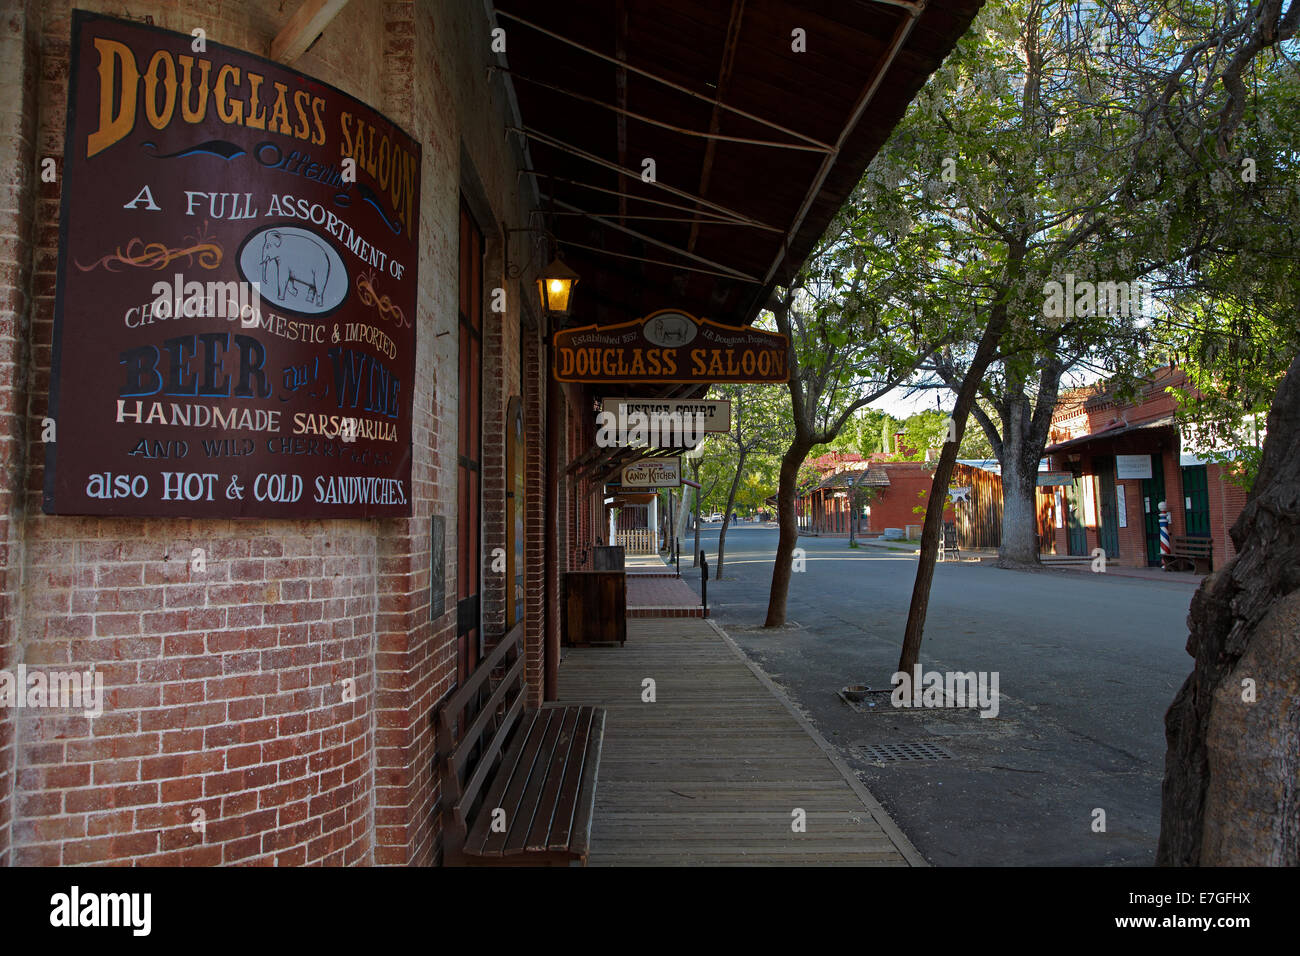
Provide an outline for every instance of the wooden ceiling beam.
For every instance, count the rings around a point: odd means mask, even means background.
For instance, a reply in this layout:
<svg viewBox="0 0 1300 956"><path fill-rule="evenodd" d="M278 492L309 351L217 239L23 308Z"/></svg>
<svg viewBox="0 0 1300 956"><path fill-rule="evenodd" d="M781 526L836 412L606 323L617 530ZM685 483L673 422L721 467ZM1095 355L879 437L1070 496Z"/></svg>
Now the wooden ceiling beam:
<svg viewBox="0 0 1300 956"><path fill-rule="evenodd" d="M346 5L349 0L304 0L285 25L271 42L270 59L287 64L292 63L310 47L334 18Z"/></svg>
<svg viewBox="0 0 1300 956"><path fill-rule="evenodd" d="M716 87L718 99L725 95L732 70L746 0L733 0ZM717 138L710 138L702 164L699 185L697 191L703 197L708 191L717 145ZM722 110L714 106L709 127L710 137L718 137ZM693 252L699 236L699 225L691 226L686 246L687 250Z"/></svg>

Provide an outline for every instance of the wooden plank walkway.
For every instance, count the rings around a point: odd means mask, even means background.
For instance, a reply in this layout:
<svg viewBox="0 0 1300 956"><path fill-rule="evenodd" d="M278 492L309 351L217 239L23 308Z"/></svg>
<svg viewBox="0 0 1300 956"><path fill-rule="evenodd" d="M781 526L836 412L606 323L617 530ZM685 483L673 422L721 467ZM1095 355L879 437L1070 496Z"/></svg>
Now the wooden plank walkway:
<svg viewBox="0 0 1300 956"><path fill-rule="evenodd" d="M626 647L566 648L559 674L560 702L604 705L608 712L597 790L589 865L716 865L720 864L925 865L920 856L830 746L707 620L688 619L629 619ZM806 833L792 831L793 809L806 811ZM642 702L644 678L655 680L655 703Z"/></svg>

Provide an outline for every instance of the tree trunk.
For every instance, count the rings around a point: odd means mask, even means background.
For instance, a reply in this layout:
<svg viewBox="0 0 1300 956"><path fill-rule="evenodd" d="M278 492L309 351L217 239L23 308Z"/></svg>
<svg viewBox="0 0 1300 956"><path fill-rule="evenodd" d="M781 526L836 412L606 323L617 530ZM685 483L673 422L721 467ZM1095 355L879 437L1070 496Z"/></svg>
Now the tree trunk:
<svg viewBox="0 0 1300 956"><path fill-rule="evenodd" d="M692 558L692 568L699 567L700 544L701 502L701 488L694 488L694 503L694 546ZM698 486L700 469L699 459L694 459L692 463L693 479Z"/></svg>
<svg viewBox="0 0 1300 956"><path fill-rule="evenodd" d="M858 499L858 484L865 476L870 467L868 463L867 468L857 475L850 485L848 496L850 507L849 536L849 547L856 547L856 531L861 508L861 504Z"/></svg>
<svg viewBox="0 0 1300 956"><path fill-rule="evenodd" d="M975 402L979 383L992 361L1006 325L1007 315L1005 303L1000 302L995 305L960 389L952 416L955 426L955 440L945 442L934 475L923 527L918 567L897 671L911 673L918 660L936 561L943 517L948 499L947 490L970 411Z"/></svg>
<svg viewBox="0 0 1300 956"><path fill-rule="evenodd" d="M793 553L796 548L799 534L795 509L795 503L799 470L812 446L810 442L796 438L782 459L779 475L777 510L779 537L774 563L767 615L764 627L779 627L785 623L788 592L792 570Z"/></svg>
<svg viewBox="0 0 1300 956"><path fill-rule="evenodd" d="M687 504L692 490L689 486L683 485L681 489L673 532L674 536L674 546L679 549L681 540L685 537L685 527L688 510Z"/></svg>
<svg viewBox="0 0 1300 956"><path fill-rule="evenodd" d="M1292 363L1271 408L1259 472L1247 504L1231 532L1239 554L1203 582L1192 600L1187 648L1196 664L1165 715L1167 747L1157 865L1300 866L1300 707L1300 583L1300 356Z"/></svg>
<svg viewBox="0 0 1300 956"><path fill-rule="evenodd" d="M743 465L748 452L743 448L739 450L735 474L729 490L722 526L719 536L716 564L716 573L712 576L717 580L721 580L723 576L726 534L729 527L734 502L743 470Z"/></svg>
<svg viewBox="0 0 1300 956"><path fill-rule="evenodd" d="M998 553L998 567L1017 568L1040 566L1038 529L1036 505L1038 457L1029 462L1025 446L1033 443L1019 436L1004 439L1004 452L1001 467L1001 484L1003 495L1002 537Z"/></svg>

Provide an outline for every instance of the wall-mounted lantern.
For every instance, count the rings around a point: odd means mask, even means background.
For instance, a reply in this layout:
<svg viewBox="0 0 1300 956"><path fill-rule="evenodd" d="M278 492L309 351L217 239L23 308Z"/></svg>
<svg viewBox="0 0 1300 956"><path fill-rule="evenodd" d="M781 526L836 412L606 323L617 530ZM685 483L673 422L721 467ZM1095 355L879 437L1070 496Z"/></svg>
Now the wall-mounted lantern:
<svg viewBox="0 0 1300 956"><path fill-rule="evenodd" d="M560 259L556 258L542 272L537 281L542 308L554 315L567 316L570 310L573 289L579 280L578 274L564 264Z"/></svg>

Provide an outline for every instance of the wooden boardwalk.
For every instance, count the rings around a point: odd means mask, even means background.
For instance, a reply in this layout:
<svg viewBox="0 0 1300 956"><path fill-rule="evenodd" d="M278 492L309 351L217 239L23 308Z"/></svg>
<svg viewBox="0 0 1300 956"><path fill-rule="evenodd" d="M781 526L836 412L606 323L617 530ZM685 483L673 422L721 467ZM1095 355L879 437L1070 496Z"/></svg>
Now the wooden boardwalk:
<svg viewBox="0 0 1300 956"><path fill-rule="evenodd" d="M609 712L597 786L590 865L716 865L720 864L925 865L921 857L833 751L772 685L706 620L688 619L629 619L626 647L566 649L559 675L560 702L604 705ZM642 702L644 678L655 680L655 703ZM806 812L806 832L792 831L795 808Z"/></svg>

